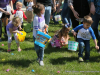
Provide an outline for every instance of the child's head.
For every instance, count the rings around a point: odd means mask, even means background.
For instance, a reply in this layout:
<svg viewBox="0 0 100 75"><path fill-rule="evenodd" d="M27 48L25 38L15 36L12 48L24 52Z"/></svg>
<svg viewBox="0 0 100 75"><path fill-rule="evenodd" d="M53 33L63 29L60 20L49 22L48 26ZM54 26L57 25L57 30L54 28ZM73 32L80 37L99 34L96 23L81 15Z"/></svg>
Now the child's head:
<svg viewBox="0 0 100 75"><path fill-rule="evenodd" d="M84 16L83 23L85 25L83 25L85 29L88 29L91 25L93 22L93 21L91 17L87 15L88 16Z"/></svg>
<svg viewBox="0 0 100 75"><path fill-rule="evenodd" d="M66 37L67 37L68 34L70 30L70 27L67 27L64 25L59 33L60 37L63 37L61 36Z"/></svg>
<svg viewBox="0 0 100 75"><path fill-rule="evenodd" d="M19 11L21 9L23 4L21 2L17 2L16 5L16 7Z"/></svg>
<svg viewBox="0 0 100 75"><path fill-rule="evenodd" d="M19 17L14 17L12 20L12 25L13 23L15 27L16 25L16 27L20 25L21 25L21 21Z"/></svg>
<svg viewBox="0 0 100 75"><path fill-rule="evenodd" d="M27 2L33 2L33 0L24 0Z"/></svg>
<svg viewBox="0 0 100 75"><path fill-rule="evenodd" d="M36 5L32 6L33 10L35 14L40 14L38 15L44 14L45 11L44 6L43 4L37 3Z"/></svg>

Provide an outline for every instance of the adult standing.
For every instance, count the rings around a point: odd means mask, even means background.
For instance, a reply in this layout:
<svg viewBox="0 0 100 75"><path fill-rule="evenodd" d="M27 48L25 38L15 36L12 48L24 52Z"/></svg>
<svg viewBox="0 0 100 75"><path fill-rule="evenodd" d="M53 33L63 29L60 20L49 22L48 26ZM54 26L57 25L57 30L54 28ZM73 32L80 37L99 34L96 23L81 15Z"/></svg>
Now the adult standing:
<svg viewBox="0 0 100 75"><path fill-rule="evenodd" d="M52 4L52 1L53 1L53 5L54 3L53 7L54 11L56 11L56 7L55 0L38 0L33 0L33 2L34 4L39 3L43 4L45 7L45 14L44 12L45 20L46 24L49 25L50 20L51 10L52 6L51 8ZM47 32L48 34L48 31Z"/></svg>
<svg viewBox="0 0 100 75"><path fill-rule="evenodd" d="M98 41L99 50L98 50L100 54L100 30L99 32L98 28L100 17L100 0L88 0L90 7L90 11L93 21L94 21L92 25L91 26L94 31L95 34Z"/></svg>
<svg viewBox="0 0 100 75"><path fill-rule="evenodd" d="M78 24L79 26L79 23L76 19L82 18L87 15L89 15L89 8L88 1L86 0L67 0L71 3L70 4L69 6L72 11L70 14L71 15L72 27L75 28Z"/></svg>
<svg viewBox="0 0 100 75"><path fill-rule="evenodd" d="M22 0L12 0L13 4L14 11L16 8L16 3L18 2L22 2Z"/></svg>
<svg viewBox="0 0 100 75"><path fill-rule="evenodd" d="M64 2L61 14L62 20L65 25L69 26L73 25L72 24L70 16L70 8L68 6L70 5L69 0L64 0ZM63 0L58 1L60 2L58 7L57 12L59 12L60 7L62 4L62 2Z"/></svg>
<svg viewBox="0 0 100 75"><path fill-rule="evenodd" d="M5 26L5 34L3 34L7 36L7 34L6 34L6 26L8 22L8 19L10 18L10 14L12 9L13 10L13 4L12 4L12 0L0 0L0 42L1 42L1 35L2 35L2 18L4 22L6 24ZM5 22L6 22L6 23Z"/></svg>

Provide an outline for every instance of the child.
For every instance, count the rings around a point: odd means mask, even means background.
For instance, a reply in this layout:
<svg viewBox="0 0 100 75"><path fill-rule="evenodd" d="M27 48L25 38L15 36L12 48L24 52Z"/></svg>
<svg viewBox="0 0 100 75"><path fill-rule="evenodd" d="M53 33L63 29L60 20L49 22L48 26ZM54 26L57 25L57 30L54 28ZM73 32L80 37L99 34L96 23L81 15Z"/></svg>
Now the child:
<svg viewBox="0 0 100 75"><path fill-rule="evenodd" d="M45 6L39 3L36 4L38 5L34 5L33 8L35 14L36 14L33 21L33 37L34 43L36 38L37 32L38 31L44 32L45 31L45 27L48 27L45 23L44 15L43 15L45 11L44 7ZM43 59L44 52L44 48L41 47L35 44L34 44L36 52L38 57L37 60L40 60L39 63L41 66L44 66Z"/></svg>
<svg viewBox="0 0 100 75"><path fill-rule="evenodd" d="M10 21L6 27L8 38L8 48L7 52L10 52L12 50L10 48L12 39L12 35L11 35L13 32L15 40L18 48L18 51L21 51L20 47L19 42L17 39L17 33L21 33L20 34L22 33L17 30L19 26L19 29L21 29L21 22L19 17L15 17L11 20L13 21Z"/></svg>
<svg viewBox="0 0 100 75"><path fill-rule="evenodd" d="M28 11L32 11L33 10L32 7L34 4L33 5L33 0L26 0L26 1L28 5L26 6L27 10Z"/></svg>
<svg viewBox="0 0 100 75"><path fill-rule="evenodd" d="M68 43L68 41L70 38L68 34L69 30L70 32L70 27L67 27L67 25L64 25L62 29L58 31L58 33L54 35L53 39L51 41L51 45L54 47L60 47L61 49L62 46L66 46Z"/></svg>
<svg viewBox="0 0 100 75"><path fill-rule="evenodd" d="M93 22L92 18L89 16L84 16L83 23L84 24L81 24L73 29L72 31L73 35L75 35L76 37L76 33L77 35L77 39L79 43L79 51L78 55L79 57L79 61L85 61L83 60L83 56L84 44L85 46L85 51L86 49L85 53L85 57L86 61L89 61L90 51L90 43L91 35L93 39L95 44L95 48L98 49L100 48L97 46L97 43L96 38L94 32L91 27L91 25ZM78 35L76 32L78 30L79 30L78 33Z"/></svg>
<svg viewBox="0 0 100 75"><path fill-rule="evenodd" d="M7 25L9 20L8 19L10 18L10 14L11 10L12 8L13 9L12 0L0 0L0 43L2 40L1 41L2 31L2 20L3 18L4 24L3 22L4 26L5 30L4 28L5 32L4 36L7 37L6 29L6 25ZM7 8L11 8L11 9L9 9ZM9 11L10 11L10 12L9 13Z"/></svg>
<svg viewBox="0 0 100 75"><path fill-rule="evenodd" d="M26 12L25 13L27 17L27 22L31 23L33 20L33 11L32 7L34 4L33 5L33 0L26 0L27 4L26 8Z"/></svg>
<svg viewBox="0 0 100 75"><path fill-rule="evenodd" d="M15 17L19 17L21 19L22 27L23 29L23 16L26 21L27 19L27 18L23 11L21 9L23 4L20 2L18 2L16 3L16 7L17 9L11 12L16 15L15 16Z"/></svg>

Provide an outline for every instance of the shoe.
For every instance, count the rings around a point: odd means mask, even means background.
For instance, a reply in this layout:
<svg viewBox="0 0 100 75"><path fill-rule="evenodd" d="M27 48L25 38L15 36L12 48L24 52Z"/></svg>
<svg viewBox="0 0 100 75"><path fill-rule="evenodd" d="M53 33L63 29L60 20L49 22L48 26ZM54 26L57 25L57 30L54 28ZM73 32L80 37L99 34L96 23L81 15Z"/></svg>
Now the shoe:
<svg viewBox="0 0 100 75"><path fill-rule="evenodd" d="M37 58L37 62L40 62L40 58Z"/></svg>
<svg viewBox="0 0 100 75"><path fill-rule="evenodd" d="M19 47L18 49L19 53L21 50Z"/></svg>
<svg viewBox="0 0 100 75"><path fill-rule="evenodd" d="M11 52L11 49L8 49L7 52Z"/></svg>
<svg viewBox="0 0 100 75"><path fill-rule="evenodd" d="M44 65L43 61L41 61L39 62L40 66L44 66Z"/></svg>
<svg viewBox="0 0 100 75"><path fill-rule="evenodd" d="M84 61L82 57L79 57L79 61L81 62Z"/></svg>

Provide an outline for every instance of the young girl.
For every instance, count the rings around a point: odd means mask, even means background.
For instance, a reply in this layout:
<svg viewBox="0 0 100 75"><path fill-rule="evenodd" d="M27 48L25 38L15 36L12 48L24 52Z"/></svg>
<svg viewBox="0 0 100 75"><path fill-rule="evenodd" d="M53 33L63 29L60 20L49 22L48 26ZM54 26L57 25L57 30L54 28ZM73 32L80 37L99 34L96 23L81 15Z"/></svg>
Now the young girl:
<svg viewBox="0 0 100 75"><path fill-rule="evenodd" d="M11 12L16 15L15 16L15 17L19 17L21 19L22 27L23 29L23 17L26 21L27 19L27 18L23 11L21 9L23 4L21 2L17 2L16 5L16 7L17 9Z"/></svg>
<svg viewBox="0 0 100 75"><path fill-rule="evenodd" d="M21 22L19 17L15 17L11 20L13 21L10 21L6 27L8 38L8 48L7 52L10 52L12 50L10 49L12 38L12 32L13 34L18 48L18 51L21 51L20 47L19 42L17 39L17 33L21 33L20 34L22 33L18 31L18 26L20 30L21 28Z"/></svg>
<svg viewBox="0 0 100 75"><path fill-rule="evenodd" d="M47 27L48 27L45 23L44 15L43 15L45 11L44 7L45 6L39 3L36 4L38 5L34 5L33 8L35 14L36 14L33 21L33 37L34 43L36 38L37 32L38 31L44 32L46 26ZM39 63L41 66L44 66L43 59L44 52L44 48L41 47L35 44L34 45L35 49L38 57L37 60L40 60Z"/></svg>
<svg viewBox="0 0 100 75"><path fill-rule="evenodd" d="M70 27L67 27L67 25L64 25L62 29L57 32L52 39L51 42L52 47L60 47L61 49L62 46L66 46L68 43L68 41L70 38L68 34L69 30L70 32Z"/></svg>

